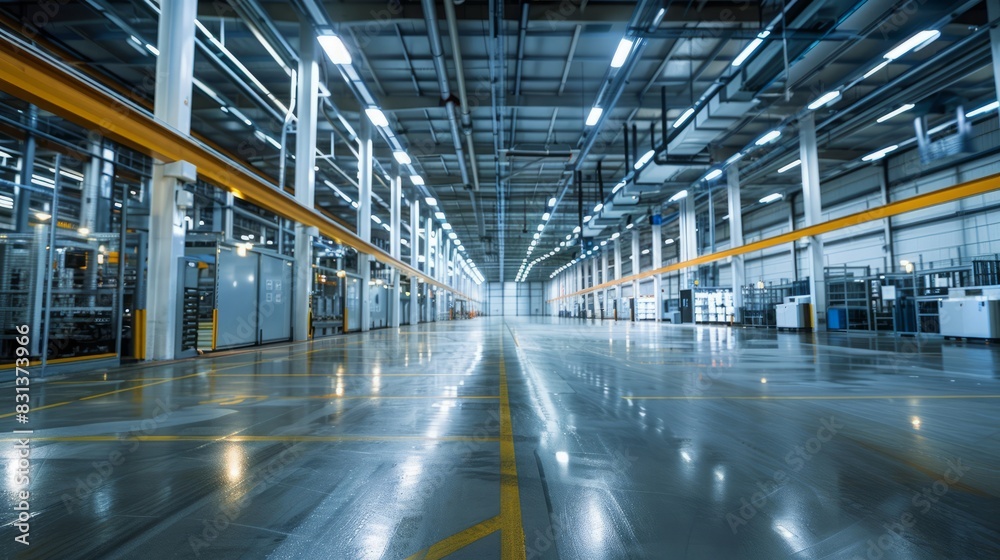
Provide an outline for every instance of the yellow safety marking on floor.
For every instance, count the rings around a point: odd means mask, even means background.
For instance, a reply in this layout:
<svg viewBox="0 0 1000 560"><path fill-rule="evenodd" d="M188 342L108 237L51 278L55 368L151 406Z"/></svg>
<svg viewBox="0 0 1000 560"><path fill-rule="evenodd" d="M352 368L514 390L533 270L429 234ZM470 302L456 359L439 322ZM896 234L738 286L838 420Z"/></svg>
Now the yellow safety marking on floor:
<svg viewBox="0 0 1000 560"><path fill-rule="evenodd" d="M464 373L434 374L397 374L375 373L353 374L343 374L331 373L325 374L321 373L311 374L284 374L279 373L275 374L222 374L218 375L212 374L215 377L313 377L321 377L325 378L334 377L451 377L455 376L468 377L468 374Z"/></svg>
<svg viewBox="0 0 1000 560"><path fill-rule="evenodd" d="M118 435L53 436L31 436L32 441L71 442L106 442L126 440L144 442L173 442L186 441L199 442L214 441L237 442L302 442L306 443L391 441L429 441L452 442L472 442L495 443L500 439L492 436L441 436L433 437L425 436L377 435L341 435L319 436L295 435L268 435L264 436L240 435L136 435L122 434ZM0 438L0 442L16 441L16 438Z"/></svg>
<svg viewBox="0 0 1000 560"><path fill-rule="evenodd" d="M426 395L408 396L404 395L400 396L382 395L339 395L335 394L315 395L293 396L280 397L281 400L322 399L348 400L357 399L379 399L402 400L426 399L439 400L496 400L502 398L498 396L436 396Z"/></svg>
<svg viewBox="0 0 1000 560"><path fill-rule="evenodd" d="M1000 395L982 395L975 394L971 395L837 395L815 396L767 396L763 395L705 396L624 396L621 399L632 400L868 400L893 399L999 399Z"/></svg>
<svg viewBox="0 0 1000 560"><path fill-rule="evenodd" d="M503 332L501 331L499 370L500 376L500 460L501 474L500 485L501 551L501 560L520 560L526 558L525 542L519 496L519 485L513 436L504 353Z"/></svg>
<svg viewBox="0 0 1000 560"><path fill-rule="evenodd" d="M468 545L497 531L501 528L500 516L496 516L448 537L423 550L408 557L407 560L437 560L447 557Z"/></svg>
<svg viewBox="0 0 1000 560"><path fill-rule="evenodd" d="M206 375L213 372L242 367L249 364L239 364L222 368L214 368L209 372L199 372L190 374L161 380L107 392L90 395L84 397L37 407L33 407L31 410L36 411L49 409L74 403L112 395L120 393L139 390L148 387L172 382L185 379ZM0 419L13 416L16 413L12 413L0 414ZM254 363L262 363L269 360L262 360Z"/></svg>
<svg viewBox="0 0 1000 560"><path fill-rule="evenodd" d="M162 377L156 377L146 378L138 377L133 379L97 379L73 381L46 381L45 385L78 385L102 383L140 382L149 381L156 381L173 379L174 378Z"/></svg>
<svg viewBox="0 0 1000 560"><path fill-rule="evenodd" d="M223 397L215 399L203 401L200 401L199 404L237 405L242 403L247 400L251 400L258 402L268 399L268 395L234 395L229 397Z"/></svg>

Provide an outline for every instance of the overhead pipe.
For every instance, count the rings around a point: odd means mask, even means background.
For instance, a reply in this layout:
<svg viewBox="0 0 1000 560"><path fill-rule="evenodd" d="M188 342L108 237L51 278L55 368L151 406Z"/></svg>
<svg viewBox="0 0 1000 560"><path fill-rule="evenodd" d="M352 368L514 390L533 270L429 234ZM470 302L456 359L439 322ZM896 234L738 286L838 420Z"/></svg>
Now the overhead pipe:
<svg viewBox="0 0 1000 560"><path fill-rule="evenodd" d="M451 92L446 68L444 62L443 46L437 22L436 8L434 0L422 0L422 5L425 17L429 42L440 89L441 98L444 103L447 113L455 150L458 159L463 185L469 185L469 176L466 164L464 150L462 146L454 97Z"/></svg>
<svg viewBox="0 0 1000 560"><path fill-rule="evenodd" d="M626 122L623 126L624 132L623 136L624 140L624 150L626 173L627 175L629 168L630 170L633 164L631 160L631 154L629 144L629 134L628 125Z"/></svg>
<svg viewBox="0 0 1000 560"><path fill-rule="evenodd" d="M468 100L463 61L459 40L459 35L457 27L457 20L454 5L462 3L454 0L444 0L445 13L452 47L452 51L456 72L461 111L461 120L468 150L474 189L478 192L480 188L480 183L477 157L475 152L471 118ZM480 236L484 237L484 225L480 219Z"/></svg>

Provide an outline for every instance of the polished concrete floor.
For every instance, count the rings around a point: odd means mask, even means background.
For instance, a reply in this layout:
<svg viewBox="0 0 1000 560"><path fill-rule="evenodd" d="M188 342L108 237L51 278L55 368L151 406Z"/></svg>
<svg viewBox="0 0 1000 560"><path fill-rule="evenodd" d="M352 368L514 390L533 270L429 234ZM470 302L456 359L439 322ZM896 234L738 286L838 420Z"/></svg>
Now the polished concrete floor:
<svg viewBox="0 0 1000 560"><path fill-rule="evenodd" d="M790 334L759 330L551 319L482 318L367 333L191 360L70 376L33 386L31 547L13 543L14 529L7 520L0 551L3 558L266 558L291 559L437 558L694 559L1000 559L1000 347L845 334ZM14 504L15 453L11 436L3 434L7 466L4 503Z"/></svg>

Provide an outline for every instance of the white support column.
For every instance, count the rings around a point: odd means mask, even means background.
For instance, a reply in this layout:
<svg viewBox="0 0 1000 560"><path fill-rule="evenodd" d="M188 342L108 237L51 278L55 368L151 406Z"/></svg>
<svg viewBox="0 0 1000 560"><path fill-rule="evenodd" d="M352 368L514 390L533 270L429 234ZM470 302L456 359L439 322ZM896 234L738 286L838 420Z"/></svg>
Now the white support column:
<svg viewBox="0 0 1000 560"><path fill-rule="evenodd" d="M400 238L403 227L401 217L401 199L402 181L400 167L397 162L393 167L393 175L391 179L390 208L390 253L393 258L401 259L401 253ZM393 266L392 281L392 288L390 292L390 326L397 329L401 323L401 298L400 273L398 269Z"/></svg>
<svg viewBox="0 0 1000 560"><path fill-rule="evenodd" d="M361 116L359 135L360 148L359 153L359 168L360 172L359 191L359 205L357 221L357 231L360 238L365 241L371 242L371 211L373 168L373 126L368 116ZM365 253L358 253L358 263L361 287L360 294L360 323L362 333L370 330L371 321L370 306L371 256Z"/></svg>
<svg viewBox="0 0 1000 560"><path fill-rule="evenodd" d="M730 248L740 247L744 244L742 220L742 212L740 174L738 166L732 165L727 171L729 227L730 231ZM742 289L746 284L744 254L731 257L731 272L735 319L737 323L743 321L742 313L743 299Z"/></svg>
<svg viewBox="0 0 1000 560"><path fill-rule="evenodd" d="M695 207L695 203L693 195L689 195L680 201L680 227L681 261L687 261L698 257L697 241ZM690 288L692 285L692 280L694 273L693 269L688 268L681 271L682 284L682 288Z"/></svg>
<svg viewBox="0 0 1000 560"><path fill-rule="evenodd" d="M153 169L147 277L148 281L146 308L146 357L153 360L169 360L175 357L178 314L178 288L179 260L184 254L184 228L183 213L178 209L176 197L182 183L176 178L168 175L164 164L155 164ZM194 55L194 25L197 9L196 0L162 0L158 31L160 55L157 59L154 113L156 119L186 135L190 133Z"/></svg>
<svg viewBox="0 0 1000 560"><path fill-rule="evenodd" d="M640 273L640 238L638 226L635 226L632 230L632 236L631 243L632 253L631 257L632 265L632 275ZM636 312L638 310L639 282L633 279L632 283L633 303L631 307L633 311L631 319L636 320Z"/></svg>
<svg viewBox="0 0 1000 560"><path fill-rule="evenodd" d="M431 250L432 244L431 236L433 229L433 223L432 214L434 210L429 207L428 212L429 214L425 222L425 263L424 272L429 277L433 277L432 270L433 259ZM427 322L432 322L434 318L431 313L431 300L432 286L425 284L424 288L425 292L424 305L422 314Z"/></svg>
<svg viewBox="0 0 1000 560"><path fill-rule="evenodd" d="M318 70L315 32L311 25L302 24L300 28L300 55L297 90L297 129L295 144L295 200L308 208L314 208L315 162L318 104ZM309 335L310 322L309 317L313 278L312 261L312 238L318 233L316 228L295 224L295 275L293 297L293 339L297 341L306 340Z"/></svg>
<svg viewBox="0 0 1000 560"><path fill-rule="evenodd" d="M410 238L411 260L410 264L413 269L419 270L419 264L420 242L419 234L420 222L420 204L419 199L415 197L410 206L410 226L411 234ZM410 325L414 326L418 325L420 316L418 292L419 286L418 278L412 275L409 280L410 302L409 309L410 321Z"/></svg>
<svg viewBox="0 0 1000 560"><path fill-rule="evenodd" d="M605 246L602 251L601 262L602 280L605 282L610 281L609 266L609 247ZM610 297L611 289L606 287L603 293L603 299L604 313L606 318L609 318L613 316L611 308Z"/></svg>
<svg viewBox="0 0 1000 560"><path fill-rule="evenodd" d="M822 221L819 172L814 113L810 112L799 121L800 153L802 176L802 188L805 213L805 226L809 227ZM822 240L818 237L812 236L804 239L808 244L807 252L810 289L812 301L812 324L815 330L825 329L826 320L826 296L824 272L824 254Z"/></svg>
<svg viewBox="0 0 1000 560"><path fill-rule="evenodd" d="M654 218L654 224L652 227L651 254L652 252L652 268L655 270L662 267L662 249L663 245L662 232L661 217L658 213ZM661 276L658 274L653 277L655 321L660 323L663 314L662 309L662 299Z"/></svg>
<svg viewBox="0 0 1000 560"><path fill-rule="evenodd" d="M591 287L595 286L599 284L598 265L598 258L594 257L591 257ZM591 292L591 298L593 307L593 317L597 319L601 318L601 311L597 291Z"/></svg>
<svg viewBox="0 0 1000 560"><path fill-rule="evenodd" d="M614 279L618 280L622 278L622 262L621 237L614 239ZM623 298L623 287L619 283L615 288L615 294L616 308L615 306L616 319L625 318L621 308Z"/></svg>

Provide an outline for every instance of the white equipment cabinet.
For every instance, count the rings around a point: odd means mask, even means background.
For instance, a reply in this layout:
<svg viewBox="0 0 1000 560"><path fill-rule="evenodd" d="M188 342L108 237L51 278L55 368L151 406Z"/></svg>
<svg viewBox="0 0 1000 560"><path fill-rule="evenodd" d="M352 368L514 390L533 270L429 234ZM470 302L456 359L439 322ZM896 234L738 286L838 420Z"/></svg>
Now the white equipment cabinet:
<svg viewBox="0 0 1000 560"><path fill-rule="evenodd" d="M800 329L811 328L811 296L791 296L785 298L785 303L776 305L776 326L780 329Z"/></svg>
<svg viewBox="0 0 1000 560"><path fill-rule="evenodd" d="M946 337L965 338L996 339L1000 338L1000 300L966 299L949 299L940 301L939 317L941 334Z"/></svg>

